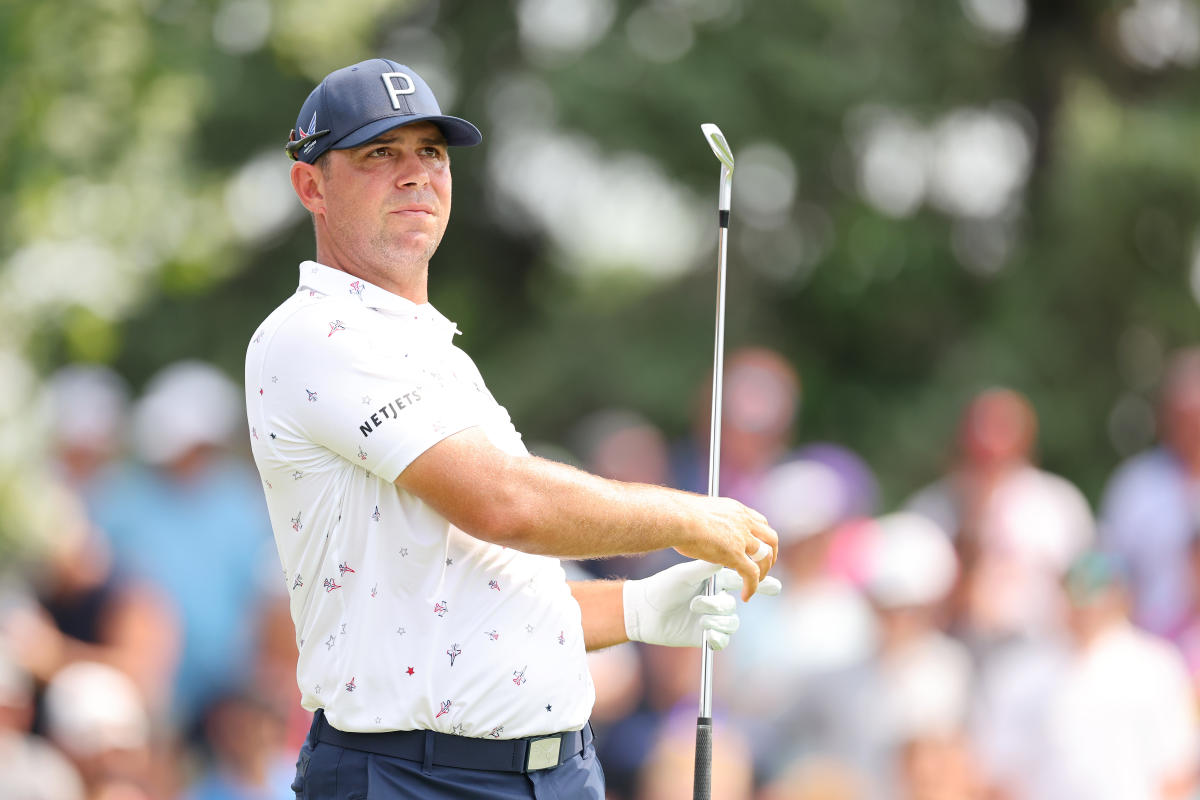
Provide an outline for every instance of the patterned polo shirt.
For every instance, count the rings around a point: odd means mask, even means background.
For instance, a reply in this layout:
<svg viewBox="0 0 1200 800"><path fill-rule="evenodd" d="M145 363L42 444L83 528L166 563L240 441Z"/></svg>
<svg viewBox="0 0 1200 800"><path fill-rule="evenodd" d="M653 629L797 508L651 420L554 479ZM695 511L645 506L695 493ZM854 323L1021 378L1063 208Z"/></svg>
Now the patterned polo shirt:
<svg viewBox="0 0 1200 800"><path fill-rule="evenodd" d="M416 304L341 271L308 261L301 264L299 289L262 322L247 348L246 387L251 446L263 483L299 647L297 675L305 709L323 708L331 724L345 731L435 730L473 737L515 738L583 728L590 714L595 694L586 663L580 612L557 559L528 554L477 539L459 530L417 497L398 488L393 481L418 455L447 436L477 426L505 453L528 455L505 409L493 399L473 361L452 342L458 328L429 304Z"/></svg>

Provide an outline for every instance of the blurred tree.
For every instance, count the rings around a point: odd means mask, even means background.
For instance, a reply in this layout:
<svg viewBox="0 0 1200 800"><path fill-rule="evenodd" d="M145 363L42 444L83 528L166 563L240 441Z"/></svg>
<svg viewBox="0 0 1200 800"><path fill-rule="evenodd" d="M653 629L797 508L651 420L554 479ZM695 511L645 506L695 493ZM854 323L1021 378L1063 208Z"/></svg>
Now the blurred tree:
<svg viewBox="0 0 1200 800"><path fill-rule="evenodd" d="M1194 8L1184 0L941 0L766 2L751 0L513 0L507 3L274 0L50 0L0 9L0 311L8 322L0 332L0 481L12 510L22 468L38 451L39 427L18 422L33 410L38 375L75 358L114 363L136 383L174 357L204 356L238 376L246 340L259 320L295 285L294 263L312 253L307 220L290 198L281 146L304 94L328 69L383 53L426 73L451 108L484 128L483 147L455 153L455 218L433 268L432 298L459 326L496 394L531 439L557 439L582 413L611 403L641 407L675 436L687 432L693 395L712 361L712 216L718 172L697 130L701 121L720 123L738 157L731 241L727 344L766 343L793 359L806 381L800 438L842 440L868 457L892 502L941 469L953 422L966 397L986 384L1007 384L1030 395L1042 418L1042 460L1094 496L1117 458L1148 440L1145 405L1162 351L1200 337L1194 274L1200 166ZM651 245L682 233L694 241L663 252ZM1154 24L1168 6L1177 10L1176 25Z"/></svg>

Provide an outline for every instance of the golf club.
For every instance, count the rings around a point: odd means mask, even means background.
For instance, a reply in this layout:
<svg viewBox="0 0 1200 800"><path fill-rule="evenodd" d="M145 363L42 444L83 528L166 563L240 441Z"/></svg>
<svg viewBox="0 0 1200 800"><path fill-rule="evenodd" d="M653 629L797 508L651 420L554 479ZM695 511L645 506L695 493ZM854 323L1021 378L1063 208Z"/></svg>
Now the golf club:
<svg viewBox="0 0 1200 800"><path fill-rule="evenodd" d="M718 207L718 262L712 400L709 458L708 495L713 498L719 496L719 478L723 369L726 261L728 229L734 159L725 137L717 125L705 122L701 127L702 133L721 165ZM710 800L711 788L712 733L712 678L713 654L707 640L703 638L700 694L693 791L694 800ZM704 592L709 595L715 594L715 576L706 582Z"/></svg>

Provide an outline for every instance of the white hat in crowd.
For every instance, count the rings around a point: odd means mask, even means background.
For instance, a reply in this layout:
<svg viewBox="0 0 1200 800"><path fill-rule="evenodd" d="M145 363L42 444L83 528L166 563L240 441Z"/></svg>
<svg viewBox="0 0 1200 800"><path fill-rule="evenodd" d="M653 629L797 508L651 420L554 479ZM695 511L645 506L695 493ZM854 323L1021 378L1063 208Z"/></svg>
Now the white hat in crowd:
<svg viewBox="0 0 1200 800"><path fill-rule="evenodd" d="M229 443L243 415L241 392L225 374L210 364L191 360L178 362L163 369L152 378L133 411L133 445L139 457L152 465L169 463L198 445L224 445Z"/></svg>
<svg viewBox="0 0 1200 800"><path fill-rule="evenodd" d="M865 548L864 590L876 604L888 608L928 605L944 599L954 584L958 570L957 558L948 536L938 525L924 516L913 512L902 511L884 515L876 519Z"/></svg>
<svg viewBox="0 0 1200 800"><path fill-rule="evenodd" d="M833 527L838 523L845 504L845 490L838 474L830 467L820 462L808 460L796 460L783 463L773 468L764 477L756 496L756 506L779 535L781 544L802 540Z"/></svg>
<svg viewBox="0 0 1200 800"><path fill-rule="evenodd" d="M116 445L123 435L126 415L130 400L129 388L124 379L110 368L101 365L73 364L57 370L46 380L47 406L53 420L55 437L61 442L72 445L103 448Z"/></svg>
<svg viewBox="0 0 1200 800"><path fill-rule="evenodd" d="M136 749L145 746L149 739L149 719L144 703L133 681L117 668L95 662L76 662L60 670L50 681L45 696L47 731L50 737L70 754L85 757L114 749Z"/></svg>

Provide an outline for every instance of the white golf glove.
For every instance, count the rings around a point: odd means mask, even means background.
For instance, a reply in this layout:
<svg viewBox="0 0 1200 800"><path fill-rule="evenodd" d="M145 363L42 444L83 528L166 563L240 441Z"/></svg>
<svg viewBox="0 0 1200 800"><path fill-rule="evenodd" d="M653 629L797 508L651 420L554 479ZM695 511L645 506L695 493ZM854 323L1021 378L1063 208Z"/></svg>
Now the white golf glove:
<svg viewBox="0 0 1200 800"><path fill-rule="evenodd" d="M739 627L735 597L727 592L742 589L743 580L736 571L703 561L693 560L667 569L641 580L627 580L623 586L624 622L629 640L675 647L700 646L702 636L713 650L721 650L729 644L731 634ZM777 595L782 587L779 580L769 576L760 581L758 594ZM716 573L716 595L702 595L705 580Z"/></svg>

